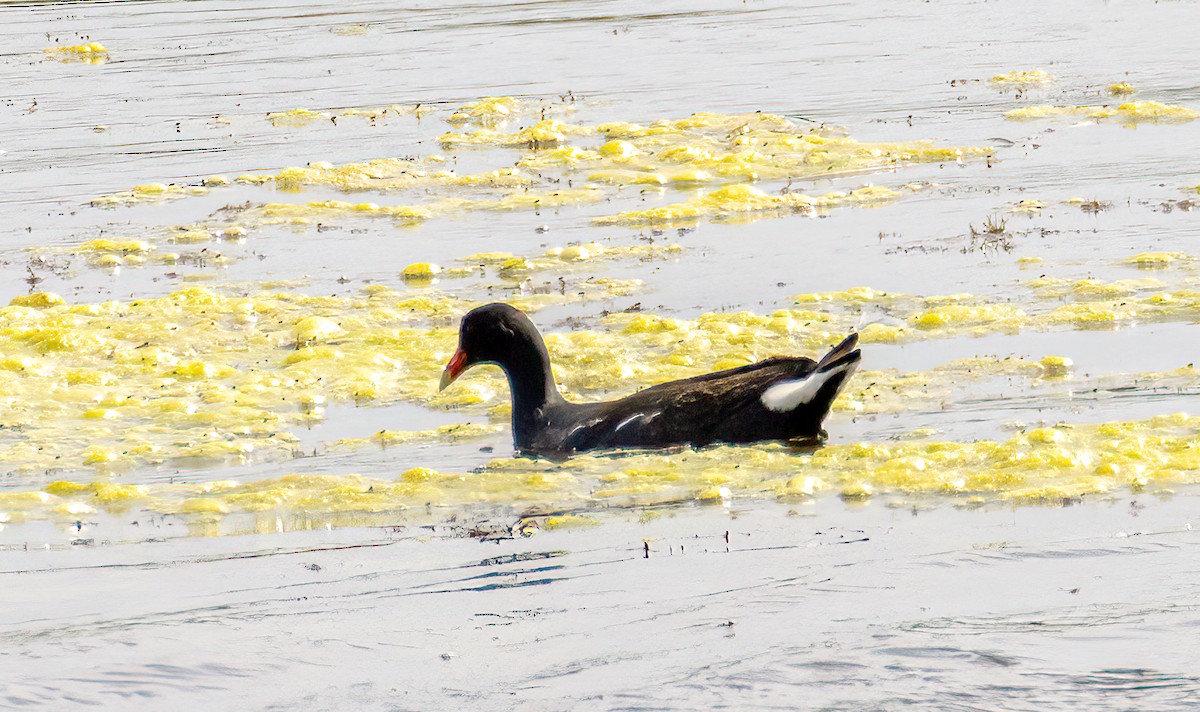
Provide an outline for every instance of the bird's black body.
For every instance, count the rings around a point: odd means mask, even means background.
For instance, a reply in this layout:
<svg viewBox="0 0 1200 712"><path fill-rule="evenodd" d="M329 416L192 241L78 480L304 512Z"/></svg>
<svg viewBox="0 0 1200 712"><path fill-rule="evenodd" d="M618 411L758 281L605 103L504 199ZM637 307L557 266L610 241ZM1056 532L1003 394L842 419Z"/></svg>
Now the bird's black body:
<svg viewBox="0 0 1200 712"><path fill-rule="evenodd" d="M819 362L803 357L776 357L747 366L657 385L619 400L581 404L568 402L559 394L551 374L549 356L539 332L525 314L505 304L489 304L465 315L460 331L459 350L447 368L443 388L471 364L494 363L506 372L512 393L514 446L529 454L562 454L604 448L659 448L667 446L817 438L821 435L821 424L839 390L858 364L857 337L852 334Z"/></svg>

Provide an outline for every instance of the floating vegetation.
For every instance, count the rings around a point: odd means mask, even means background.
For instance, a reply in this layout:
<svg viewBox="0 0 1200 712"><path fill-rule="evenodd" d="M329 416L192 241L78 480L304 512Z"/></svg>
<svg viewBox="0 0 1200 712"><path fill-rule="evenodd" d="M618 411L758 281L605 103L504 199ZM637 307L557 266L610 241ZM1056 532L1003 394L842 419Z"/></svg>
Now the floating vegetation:
<svg viewBox="0 0 1200 712"><path fill-rule="evenodd" d="M624 211L601 219L604 223L629 225L699 219L760 218L818 211L846 205L877 205L903 196L903 191L874 186L810 196L788 185L777 194L744 184L887 170L920 163L956 163L992 155L991 147L943 147L929 141L859 142L839 129L826 126L800 127L785 117L764 113L742 114L699 113L682 119L667 119L648 123L616 122L588 125L544 117L514 131L503 131L504 122L528 114L531 103L508 97L492 97L462 105L446 119L463 129L444 133L437 139L447 151L472 148L522 152L515 161L491 170L462 175L451 168L455 157L437 153L423 157L381 158L339 165L318 161L268 174L210 177L198 185L152 183L93 199L92 206L132 205L175 199L234 184L271 184L278 191L295 193L311 188L331 188L343 192L423 192L422 199L402 204L324 200L295 203L275 201L249 206L239 219L267 222L281 218L299 222L314 215L383 216L415 224L440 216L492 210L536 210L644 197L645 193L622 192L627 185L648 189L717 187L708 194L654 208ZM279 126L298 126L348 115L376 116L410 110L395 106L377 110L312 111L299 109L268 115ZM570 111L570 105L543 107L541 114Z"/></svg>
<svg viewBox="0 0 1200 712"><path fill-rule="evenodd" d="M574 511L577 518L583 512L611 508L693 502L718 503L744 498L764 498L795 502L836 495L861 502L886 494L947 497L973 507L998 502L1055 505L1085 497L1111 497L1133 492L1168 493L1178 485L1200 483L1200 450L1195 446L1200 418L1179 414L1090 425L1060 425L1024 429L1004 440L938 441L920 432L914 439L827 446L807 453L776 444L626 454L622 456L582 455L565 462L524 459L496 459L473 472L447 472L413 467L390 479L328 474L295 475L242 482L216 480L204 483L127 485L100 480L87 484L61 480L37 489L0 491L0 521L17 522L38 519L72 520L100 511L122 514L135 508L210 523L235 514L266 515L273 529L283 517L358 525L373 513L400 513L407 509L488 503L505 505L525 513Z"/></svg>
<svg viewBox="0 0 1200 712"><path fill-rule="evenodd" d="M326 403L386 403L402 401L439 407L463 407L505 419L506 385L495 369L484 369L461 387L439 395L435 384L454 345L456 318L478 303L429 290L400 292L375 284L355 296L327 297L266 290L234 295L193 286L158 298L76 305L45 291L17 298L0 310L0 457L17 472L94 467L107 471L183 459L214 462L291 457L297 443L291 431L320 421ZM883 309L889 320L860 327L862 343L894 343L1034 330L1115 328L1134 323L1193 320L1200 311L1200 293L1182 270L1183 286L1172 288L1153 278L1108 281L1043 276L1027 283L1028 297L1007 302L985 295L910 295L860 288L839 292L795 295L796 307L768 313L719 312L682 320L640 311L605 313L588 327L545 334L562 392L579 400L607 398L661 382L744 365L776 354L818 353L854 327L864 308ZM604 259L662 259L679 253L677 246L644 244L612 248L589 243L548 248L543 255L525 258L505 253L479 253L440 273L426 263L409 267L416 284L435 275L451 279L457 269L488 270L500 280L522 280L541 269L564 274ZM863 371L852 381L834 409L854 413L896 412L924 398L949 398L954 380L934 372L909 374ZM593 276L564 288L509 297L511 302L526 310L633 293L639 283ZM1063 364L1015 359L970 368L976 379L1002 374L1039 378L1063 370ZM98 255L132 258L147 248L142 242L97 241L89 246ZM1191 257L1148 254L1130 257L1131 266L1146 262L1191 264Z"/></svg>
<svg viewBox="0 0 1200 712"><path fill-rule="evenodd" d="M1025 120L1072 116L1098 120L1116 119L1127 125L1135 125L1141 123L1178 123L1192 121L1200 116L1200 112L1187 107L1151 101L1125 103L1115 106L1062 106L1040 105L1014 109L1005 113L1006 118L1017 120Z"/></svg>
<svg viewBox="0 0 1200 712"><path fill-rule="evenodd" d="M60 62L68 63L72 62L94 64L105 64L109 58L109 53L106 47L100 42L91 42L78 45L52 47L42 51Z"/></svg>
<svg viewBox="0 0 1200 712"><path fill-rule="evenodd" d="M1127 263L1143 269L1156 269L1165 268L1182 261L1192 262L1194 260L1190 256L1185 253L1177 252L1144 252L1136 255L1128 259Z"/></svg>
<svg viewBox="0 0 1200 712"><path fill-rule="evenodd" d="M634 226L696 222L700 218L723 220L739 216L756 216L793 213L812 215L821 211L844 205L878 205L892 202L903 196L901 192L884 187L870 186L846 192L838 191L815 197L797 193L772 195L752 186L742 184L724 187L706 194L699 195L685 202L595 218L596 224Z"/></svg>
<svg viewBox="0 0 1200 712"><path fill-rule="evenodd" d="M515 117L522 107L523 103L518 99L511 97L486 97L477 101L467 103L457 109L448 117L447 122L454 124L475 124L486 127L495 127L503 124Z"/></svg>
<svg viewBox="0 0 1200 712"><path fill-rule="evenodd" d="M276 127L298 128L321 122L330 122L336 124L338 118L359 117L372 121L390 117L414 115L420 112L420 105L408 105L394 104L388 106L372 108L350 108L322 111L317 111L301 108L278 112L271 112L266 115L267 120Z"/></svg>
<svg viewBox="0 0 1200 712"><path fill-rule="evenodd" d="M339 164L317 161L262 173L213 175L193 185L150 183L94 200L97 206L134 206L219 192L271 196L219 208L210 218L149 234L105 232L70 249L77 260L95 268L186 262L201 245L254 238L267 226L326 229L336 221L380 220L403 228L470 213L586 207L585 222L646 230L652 236L629 246L595 241L544 243L522 255L496 249L434 264L415 254L392 268L396 289L377 285L338 297L282 291L295 285L253 283L241 289L188 287L157 298L77 304L47 291L21 296L0 310L0 457L17 476L56 472L53 484L0 493L0 517L7 521L139 508L211 523L232 516L297 515L341 523L363 514L478 503L588 511L614 505L728 501L742 496L800 501L828 494L862 502L882 493L939 494L970 504L998 501L1043 502L1123 490L1159 490L1200 479L1192 451L1198 421L1185 415L1103 425L1035 427L995 440L947 442L926 429L897 434L894 441L835 445L805 453L776 444L576 458L566 463L500 458L470 473L396 466L397 477L310 474L243 482L120 484L107 475L161 464L201 466L289 459L300 454L296 431L320 423L330 405L406 403L461 410L473 422L420 430L378 430L319 443L326 451L487 438L504 431L510 413L506 381L496 369L481 368L452 392L437 393L438 377L455 344L457 319L477 302L435 288L472 278L527 311L603 298L604 311L551 326L545 336L561 391L575 401L606 399L669 380L745 365L775 354L816 354L857 326L864 344L891 344L1051 329L1108 329L1148 322L1192 322L1200 312L1194 257L1178 252L1145 252L1122 259L1113 269L1157 269L1152 277L1106 280L1043 275L996 294L903 294L864 288L794 295L790 308L702 313L689 319L610 302L639 291L640 282L596 276L599 264L678 258L687 248L661 239L661 226L819 213L837 208L886 204L929 186L918 182L809 194L799 182L816 177L855 175L924 163L961 163L993 155L990 147L944 146L930 142L860 142L836 127L797 124L777 114L702 114L644 122L585 123L565 116L571 108L506 97L488 97L442 114L454 128L436 133L443 150L426 156L385 157ZM1200 387L1200 375L1189 367L1166 373L1093 378L1062 354L957 359L927 371L861 370L833 406L845 418L951 407L965 384L1019 383L1027 391L1058 394L1085 386L1122 388L1145 380L1182 389ZM1029 114L1153 120L1191 110L1147 102L1108 107L1030 107ZM416 107L276 112L268 116L280 128L418 112ZM995 215L969 230L976 247L1012 248L1005 216ZM1031 85L1042 82L1031 72L997 76L994 84ZM1036 215L1046 204L1029 198L1011 209ZM1079 199L1067 203L1095 213L1109 203ZM587 524L588 517L564 513L555 525ZM99 478L89 484L69 481L89 469ZM874 309L887 315L882 321L859 324Z"/></svg>
<svg viewBox="0 0 1200 712"><path fill-rule="evenodd" d="M988 81L993 85L999 87L1019 87L1028 88L1045 86L1051 84L1055 79L1053 75L1041 69L1024 71L1012 71L995 75Z"/></svg>

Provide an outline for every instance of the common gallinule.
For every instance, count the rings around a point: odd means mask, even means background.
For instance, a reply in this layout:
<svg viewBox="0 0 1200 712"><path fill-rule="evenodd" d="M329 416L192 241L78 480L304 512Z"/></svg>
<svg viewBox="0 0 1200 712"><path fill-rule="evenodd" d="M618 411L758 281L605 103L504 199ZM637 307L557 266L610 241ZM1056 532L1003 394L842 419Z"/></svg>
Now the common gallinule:
<svg viewBox="0 0 1200 712"><path fill-rule="evenodd" d="M442 390L475 364L497 364L507 376L513 401L512 414L514 445L521 452L532 454L563 454L600 448L657 448L669 446L820 438L821 424L839 392L860 361L856 334L852 333L817 362L803 357L775 357L750 365L657 385L615 401L571 404L558 392L551 370L548 352L539 331L523 312L507 304L495 303L472 309L462 320L458 347L445 369L440 385Z"/></svg>

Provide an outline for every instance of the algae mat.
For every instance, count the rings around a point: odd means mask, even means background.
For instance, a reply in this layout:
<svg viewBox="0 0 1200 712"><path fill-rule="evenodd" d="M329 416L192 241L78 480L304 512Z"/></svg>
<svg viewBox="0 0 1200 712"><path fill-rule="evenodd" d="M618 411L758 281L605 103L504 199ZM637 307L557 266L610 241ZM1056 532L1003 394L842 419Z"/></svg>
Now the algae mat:
<svg viewBox="0 0 1200 712"><path fill-rule="evenodd" d="M1196 4L1121 7L960 4L940 12L895 13L857 7L703 3L649 11L624 2L398 8L377 3L249 8L237 3L144 4L4 5L0 153L0 302L0 527L5 705L162 703L202 693L259 707L596 706L791 706L799 688L814 707L1111 705L1182 706L1196 690L1194 654L1173 633L1195 623L1190 565L1200 438L1195 342L1200 303L1196 168L1200 99L1186 81ZM439 395L435 384L465 310L494 299L521 305L544 330L565 395L588 401L781 353L817 353L857 328L866 360L828 420L829 443L817 450L770 444L650 453L600 453L556 463L512 456L504 379L482 368ZM251 691L250 680L288 680L289 691ZM1013 39L1011 27L1036 15L1039 31Z"/></svg>

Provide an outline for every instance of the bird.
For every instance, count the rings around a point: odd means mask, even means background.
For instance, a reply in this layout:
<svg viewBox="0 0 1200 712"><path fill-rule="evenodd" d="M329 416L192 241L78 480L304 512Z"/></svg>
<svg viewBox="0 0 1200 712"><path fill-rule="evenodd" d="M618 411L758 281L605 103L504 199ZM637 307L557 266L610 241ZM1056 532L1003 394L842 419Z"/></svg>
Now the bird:
<svg viewBox="0 0 1200 712"><path fill-rule="evenodd" d="M803 357L774 357L749 365L655 385L618 400L587 403L569 402L561 395L553 377L550 358L542 336L529 317L517 308L499 302L472 308L461 321L458 346L442 374L439 391L444 390L470 368L484 363L499 366L507 376L512 400L512 431L515 450L522 455L561 456L601 449L658 449L680 446L700 447L721 443L733 444L760 441L821 441L826 435L821 426L832 404L860 363L857 334L852 332L818 361Z"/></svg>

